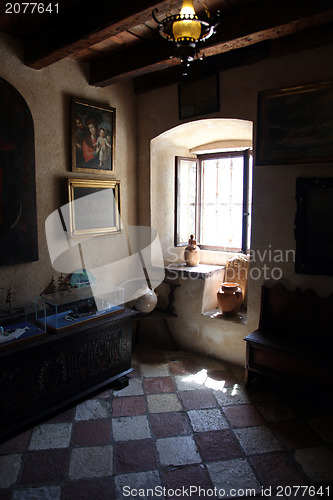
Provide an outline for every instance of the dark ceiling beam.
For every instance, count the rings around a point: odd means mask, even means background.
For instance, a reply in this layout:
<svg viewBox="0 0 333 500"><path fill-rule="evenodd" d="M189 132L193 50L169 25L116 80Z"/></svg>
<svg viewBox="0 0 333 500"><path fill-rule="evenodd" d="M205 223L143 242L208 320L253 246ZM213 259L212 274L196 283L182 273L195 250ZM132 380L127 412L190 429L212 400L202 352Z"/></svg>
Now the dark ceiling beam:
<svg viewBox="0 0 333 500"><path fill-rule="evenodd" d="M281 0L272 2L262 1L241 10L228 13L223 16L217 34L208 40L202 47L201 52L207 56L211 56L257 43L264 40L286 36L305 28L333 20L332 0ZM91 63L90 84L103 87L119 81L124 78L133 78L151 71L157 71L179 63L178 59L170 60L169 57L172 49L171 44L161 39L151 43L142 43L133 54L133 49L124 50L118 56L112 55Z"/></svg>
<svg viewBox="0 0 333 500"><path fill-rule="evenodd" d="M256 44L231 51L193 62L189 69L187 76L183 76L180 66L174 67L146 75L139 76L133 79L134 89L135 93L139 94L173 84L183 83L218 73L222 70L225 70L250 64L263 60L269 56L269 42L265 41Z"/></svg>
<svg viewBox="0 0 333 500"><path fill-rule="evenodd" d="M121 32L130 29L151 19L151 12L156 7L161 15L166 15L170 7L170 0L163 0L159 1L153 0L131 0L116 2L108 0L100 0L96 2L86 2L72 12L68 12L62 17L60 12L56 22L24 42L24 63L31 68L40 69L89 47ZM176 8L182 4L181 0L173 0Z"/></svg>
<svg viewBox="0 0 333 500"><path fill-rule="evenodd" d="M333 42L333 22L322 26L317 26L286 36L276 39L268 40L207 58L202 61L195 61L190 68L188 77L183 77L179 67L175 67L150 74L137 77L133 79L134 89L135 93L138 94L146 92L170 85L184 83L190 79L198 78L206 76L233 68L251 64L267 58L275 58L325 45Z"/></svg>

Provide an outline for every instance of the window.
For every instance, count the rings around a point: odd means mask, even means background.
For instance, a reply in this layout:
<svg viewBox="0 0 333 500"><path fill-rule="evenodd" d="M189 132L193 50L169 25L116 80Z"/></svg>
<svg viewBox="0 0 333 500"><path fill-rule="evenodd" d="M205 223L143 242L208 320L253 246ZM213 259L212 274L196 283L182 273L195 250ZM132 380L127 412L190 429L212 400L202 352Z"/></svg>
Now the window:
<svg viewBox="0 0 333 500"><path fill-rule="evenodd" d="M175 196L175 246L186 245L190 234L194 234L201 248L206 249L248 252L250 237L250 221L252 182L252 156L250 150L224 153L201 155L197 158L176 157Z"/></svg>

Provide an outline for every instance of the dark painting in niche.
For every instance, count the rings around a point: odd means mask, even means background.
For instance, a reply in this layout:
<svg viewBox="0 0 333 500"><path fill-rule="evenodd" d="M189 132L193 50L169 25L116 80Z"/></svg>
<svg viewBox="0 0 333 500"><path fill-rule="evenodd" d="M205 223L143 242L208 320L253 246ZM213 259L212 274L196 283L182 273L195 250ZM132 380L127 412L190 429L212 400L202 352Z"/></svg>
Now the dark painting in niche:
<svg viewBox="0 0 333 500"><path fill-rule="evenodd" d="M34 143L34 128L31 113L23 97L12 85L0 78L0 265L3 266L29 262L38 260L37 220L36 213L35 162Z"/></svg>
<svg viewBox="0 0 333 500"><path fill-rule="evenodd" d="M295 264L295 269L296 273L324 275L333 275L333 262L332 258L333 252L333 177L331 178L297 178L296 188L297 210L295 222L296 251Z"/></svg>

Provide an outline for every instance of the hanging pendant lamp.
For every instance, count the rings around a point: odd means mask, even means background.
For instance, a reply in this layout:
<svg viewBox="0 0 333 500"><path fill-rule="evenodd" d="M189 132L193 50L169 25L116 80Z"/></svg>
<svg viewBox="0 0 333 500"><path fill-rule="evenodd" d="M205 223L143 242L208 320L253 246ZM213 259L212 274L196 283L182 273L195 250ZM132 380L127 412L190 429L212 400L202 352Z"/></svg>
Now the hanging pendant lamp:
<svg viewBox="0 0 333 500"><path fill-rule="evenodd" d="M193 4L193 0L183 0L183 4L179 13L175 15L170 15L161 21L156 18L157 9L153 10L152 15L153 19L158 25L159 34L165 39L175 45L175 53L180 60L183 66L188 67L198 54L199 49L198 44L206 40L215 33L216 26L219 24L219 13L217 13L217 19L214 21L204 0L205 14L199 16L194 9Z"/></svg>

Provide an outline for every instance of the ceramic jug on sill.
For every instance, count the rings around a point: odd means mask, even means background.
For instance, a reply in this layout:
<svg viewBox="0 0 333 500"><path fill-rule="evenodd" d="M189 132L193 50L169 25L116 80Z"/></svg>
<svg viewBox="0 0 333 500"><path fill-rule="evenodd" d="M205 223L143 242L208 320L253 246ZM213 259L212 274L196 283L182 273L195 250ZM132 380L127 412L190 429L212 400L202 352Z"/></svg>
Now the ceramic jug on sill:
<svg viewBox="0 0 333 500"><path fill-rule="evenodd" d="M194 238L194 235L190 235L189 243L186 247L184 253L184 259L186 263L187 266L193 267L198 266L198 265L200 261L200 248L197 246L196 241Z"/></svg>

